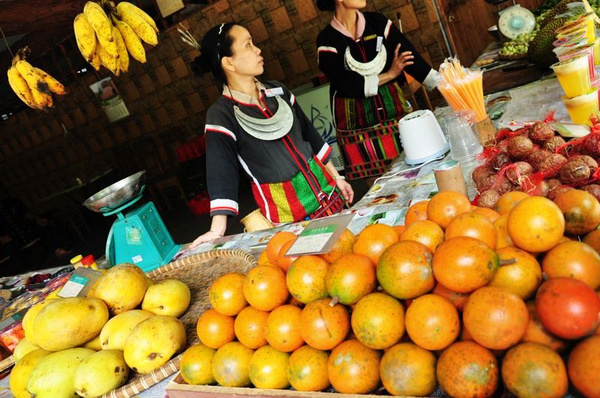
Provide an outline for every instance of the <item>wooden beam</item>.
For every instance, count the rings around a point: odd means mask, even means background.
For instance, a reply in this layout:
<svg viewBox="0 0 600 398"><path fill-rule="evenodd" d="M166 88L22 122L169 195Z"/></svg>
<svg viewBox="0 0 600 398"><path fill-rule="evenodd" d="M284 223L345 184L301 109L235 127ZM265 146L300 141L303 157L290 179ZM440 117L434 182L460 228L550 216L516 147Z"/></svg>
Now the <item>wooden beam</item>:
<svg viewBox="0 0 600 398"><path fill-rule="evenodd" d="M42 31L43 35L53 30L66 26L72 26L73 21L75 16L83 10L86 0L74 0L70 1L60 0L1 0L0 24L6 36L11 36Z"/></svg>

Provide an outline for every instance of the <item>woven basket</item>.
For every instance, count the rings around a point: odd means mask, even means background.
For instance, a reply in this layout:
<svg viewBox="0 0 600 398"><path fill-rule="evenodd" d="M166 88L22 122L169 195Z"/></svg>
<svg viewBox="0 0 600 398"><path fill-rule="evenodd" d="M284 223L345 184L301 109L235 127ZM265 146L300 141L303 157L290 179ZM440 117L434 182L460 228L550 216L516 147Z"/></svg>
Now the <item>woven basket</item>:
<svg viewBox="0 0 600 398"><path fill-rule="evenodd" d="M223 250L207 252L195 255L178 260L147 273L147 276L154 280L171 279L177 279L187 284L191 292L191 302L190 306L180 319L186 328L187 342L186 348L199 342L196 331L197 320L202 313L210 307L208 292L213 282L222 275L232 272L245 273L256 265L256 258L249 253L241 250ZM128 384L102 396L102 398L130 398L158 383L178 371L182 353L172 359L163 366L149 374L143 375L134 374Z"/></svg>
<svg viewBox="0 0 600 398"><path fill-rule="evenodd" d="M274 228L274 224L269 220L261 213L260 209L256 209L240 220L240 221L244 226L244 230L247 232L257 231L262 230Z"/></svg>

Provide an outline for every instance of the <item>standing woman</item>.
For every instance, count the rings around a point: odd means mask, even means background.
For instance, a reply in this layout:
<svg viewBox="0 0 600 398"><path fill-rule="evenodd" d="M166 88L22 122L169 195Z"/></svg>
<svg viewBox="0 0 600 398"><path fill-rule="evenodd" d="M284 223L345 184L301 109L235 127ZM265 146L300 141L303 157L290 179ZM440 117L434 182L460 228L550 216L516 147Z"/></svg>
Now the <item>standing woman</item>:
<svg viewBox="0 0 600 398"><path fill-rule="evenodd" d="M319 67L331 82L330 96L338 143L344 158L347 179L372 178L382 174L402 149L398 133L398 121L407 112L407 105L400 86L406 82L403 70L430 89L435 88L435 72L414 49L411 44L389 19L378 13L358 11L366 6L366 0L317 0L317 7L323 11L334 11L334 16L330 24L322 30L317 39Z"/></svg>
<svg viewBox="0 0 600 398"><path fill-rule="evenodd" d="M210 71L223 86L222 96L208 109L205 128L207 151L207 179L211 210L212 221L210 230L195 240L192 246L221 237L226 233L227 217L238 215L238 164L247 173L251 181L253 195L263 215L275 223L293 222L325 216L341 211L344 207L344 201L353 202L353 189L337 172L329 158L331 150L302 111L293 94L282 83L256 80L264 71L261 50L254 45L250 33L242 26L229 23L216 26L209 30L202 41L201 56L194 60L193 69L201 75Z"/></svg>

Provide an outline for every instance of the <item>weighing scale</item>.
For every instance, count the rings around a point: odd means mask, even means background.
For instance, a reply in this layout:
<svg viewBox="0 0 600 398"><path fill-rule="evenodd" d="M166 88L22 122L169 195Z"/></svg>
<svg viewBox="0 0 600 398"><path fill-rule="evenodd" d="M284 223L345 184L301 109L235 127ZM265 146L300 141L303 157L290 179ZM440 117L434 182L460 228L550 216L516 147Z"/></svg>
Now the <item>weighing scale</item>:
<svg viewBox="0 0 600 398"><path fill-rule="evenodd" d="M134 205L140 200L145 189L145 177L146 171L141 171L115 183L97 193L86 200L83 205L94 212L98 212L106 216L117 215L117 220L113 223L108 236L105 255L111 266L122 263L133 263L146 272L168 263L180 249L181 245L175 244L163 221L158 213L154 204L150 202L129 210L125 215L124 211Z"/></svg>
<svg viewBox="0 0 600 398"><path fill-rule="evenodd" d="M517 4L513 1L513 5L500 10L500 5L508 0L486 0L486 2L496 6L498 10L499 18L497 26L501 35L511 40L522 34L530 33L535 29L536 23L534 14L529 10Z"/></svg>

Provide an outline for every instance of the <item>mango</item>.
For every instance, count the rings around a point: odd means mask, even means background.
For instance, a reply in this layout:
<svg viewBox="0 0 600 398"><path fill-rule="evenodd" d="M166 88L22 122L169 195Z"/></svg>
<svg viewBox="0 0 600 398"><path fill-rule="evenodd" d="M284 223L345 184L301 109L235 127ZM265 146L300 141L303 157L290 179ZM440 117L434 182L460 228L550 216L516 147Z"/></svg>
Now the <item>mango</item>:
<svg viewBox="0 0 600 398"><path fill-rule="evenodd" d="M124 350L125 361L130 368L135 371L144 374L149 373L165 364L175 355L182 351L185 347L186 343L186 335L184 326L177 318L166 316L154 316L137 325L133 330L127 339Z"/></svg>
<svg viewBox="0 0 600 398"><path fill-rule="evenodd" d="M116 389L124 385L129 374L129 369L126 364L123 356L123 352L119 350L102 350L82 360L75 372L74 381L75 392L82 397L97 397Z"/></svg>
<svg viewBox="0 0 600 398"><path fill-rule="evenodd" d="M133 264L123 263L116 266L110 269L101 277L96 286L94 296L104 301L110 309L111 314L116 315L129 310L136 308L142 301L148 285L144 272L138 267Z"/></svg>
<svg viewBox="0 0 600 398"><path fill-rule="evenodd" d="M109 317L108 309L102 300L75 297L55 300L42 309L36 318L33 326L38 347L50 351L58 351L80 346L89 341L99 334Z"/></svg>
<svg viewBox="0 0 600 398"><path fill-rule="evenodd" d="M52 353L41 349L37 349L27 354L20 359L11 372L9 383L10 389L15 398L31 398L31 396L27 390L27 381L30 374L39 362L45 357Z"/></svg>
<svg viewBox="0 0 600 398"><path fill-rule="evenodd" d="M132 331L138 324L155 315L150 312L142 310L131 310L117 315L108 321L103 328L100 334L100 342L102 349L111 349L124 350L126 341Z"/></svg>
<svg viewBox="0 0 600 398"><path fill-rule="evenodd" d="M99 335L94 338L81 346L82 347L91 349L95 351L101 351L102 349L100 342L100 335Z"/></svg>
<svg viewBox="0 0 600 398"><path fill-rule="evenodd" d="M31 344L27 338L23 338L17 345L14 350L13 353L14 360L18 363L24 356L30 352L37 350L39 347L35 345Z"/></svg>
<svg viewBox="0 0 600 398"><path fill-rule="evenodd" d="M186 311L190 303L191 297L191 293L189 287L184 283L178 280L172 279L165 279L159 281L148 287L142 303L142 309L149 311L157 315L161 315L179 317Z"/></svg>
<svg viewBox="0 0 600 398"><path fill-rule="evenodd" d="M42 309L52 302L57 299L48 299L37 303L31 307L26 313L22 321L22 327L24 331L25 336L31 344L38 346L34 331L34 327L33 326L35 319Z"/></svg>
<svg viewBox="0 0 600 398"><path fill-rule="evenodd" d="M71 398L76 396L74 382L75 372L81 361L95 353L93 350L82 348L73 348L49 354L41 359L30 374L27 381L27 390L34 398Z"/></svg>

